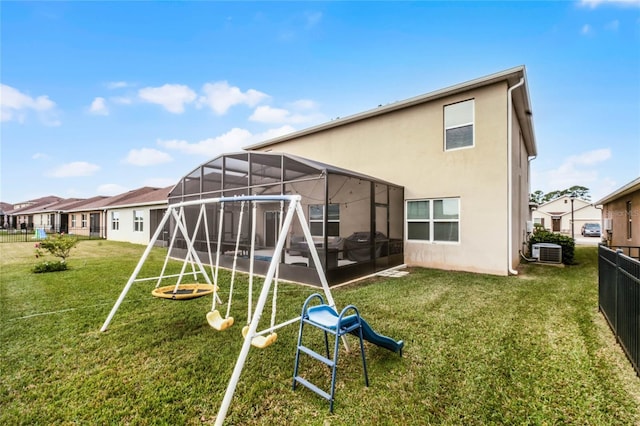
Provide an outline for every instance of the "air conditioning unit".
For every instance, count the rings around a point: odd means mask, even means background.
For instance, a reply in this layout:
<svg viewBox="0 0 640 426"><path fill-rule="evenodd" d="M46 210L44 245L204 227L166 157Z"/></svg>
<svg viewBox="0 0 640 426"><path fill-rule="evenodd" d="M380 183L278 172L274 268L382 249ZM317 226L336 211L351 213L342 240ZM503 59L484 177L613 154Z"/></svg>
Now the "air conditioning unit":
<svg viewBox="0 0 640 426"><path fill-rule="evenodd" d="M605 218L603 221L603 228L605 231L609 231L612 230L612 219L610 218Z"/></svg>
<svg viewBox="0 0 640 426"><path fill-rule="evenodd" d="M562 263L562 248L560 245L549 243L537 243L532 245L532 257L536 259L542 263Z"/></svg>

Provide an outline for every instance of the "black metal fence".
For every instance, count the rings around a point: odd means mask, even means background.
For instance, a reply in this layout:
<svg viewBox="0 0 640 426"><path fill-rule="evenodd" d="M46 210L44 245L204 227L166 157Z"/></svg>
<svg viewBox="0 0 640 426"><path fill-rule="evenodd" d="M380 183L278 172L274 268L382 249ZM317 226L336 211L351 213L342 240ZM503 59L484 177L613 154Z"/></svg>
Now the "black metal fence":
<svg viewBox="0 0 640 426"><path fill-rule="evenodd" d="M626 255L620 250L614 251L602 245L598 249L599 277L599 308L608 322L617 339L631 362L637 374L640 375L640 262Z"/></svg>
<svg viewBox="0 0 640 426"><path fill-rule="evenodd" d="M0 229L0 243L25 242L36 242L47 237L47 235L60 233L60 229L50 229L35 227L23 227L25 228L11 229ZM104 229L100 228L88 228L70 228L63 231L64 233L76 236L80 239L101 239L105 237Z"/></svg>

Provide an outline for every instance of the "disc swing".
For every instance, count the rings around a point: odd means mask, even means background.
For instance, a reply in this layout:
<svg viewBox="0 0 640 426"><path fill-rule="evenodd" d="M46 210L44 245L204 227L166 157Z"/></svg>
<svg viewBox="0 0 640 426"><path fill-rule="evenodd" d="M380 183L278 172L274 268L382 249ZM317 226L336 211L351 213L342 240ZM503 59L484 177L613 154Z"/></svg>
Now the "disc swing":
<svg viewBox="0 0 640 426"><path fill-rule="evenodd" d="M235 279L238 254L242 228L243 217L244 213L245 201L242 201L241 204L238 229L236 239L234 255L229 291L229 296L227 304L227 310L224 319L221 314L216 308L216 300L220 301L217 296L219 265L221 248L224 210L224 202L220 202L220 215L218 231L218 236L214 277L214 286L212 306L211 311L206 314L207 321L211 327L219 331L222 331L232 326L234 322L234 318L230 316L230 311L232 302L233 290Z"/></svg>
<svg viewBox="0 0 640 426"><path fill-rule="evenodd" d="M176 237L178 232L173 233L171 240L163 266L155 288L151 293L155 297L173 300L188 300L205 296L210 294L215 293L215 285L211 283L199 259L195 253L194 244L196 235L204 217L204 222L209 258L209 262L211 265L211 254L209 240L208 226L204 203L201 207L195 227L194 237L191 241L186 234L186 223L184 211L184 207L181 208L179 214L175 217L178 227L182 232L184 237L187 242L188 249L179 274L175 275L164 275ZM192 271L188 275L192 274L196 283L187 283L185 284L181 282L185 272L187 264L190 264ZM176 285L160 286L164 278L178 277ZM201 283L197 282L199 273L203 274L206 278L207 283ZM196 271L195 265L196 262L201 270Z"/></svg>
<svg viewBox="0 0 640 426"><path fill-rule="evenodd" d="M272 299L272 311L270 329L255 334L251 341L252 346L263 349L267 347L276 341L278 336L274 331L276 314L277 291L279 271L279 261L276 266ZM256 228L256 202L253 203L252 228L252 240L250 258L250 270L248 296L248 314L247 325L242 328L242 336L246 339L250 327L252 316L253 271L254 263L255 236ZM282 229L282 215L284 207L284 202L280 201L279 229ZM275 251L273 257L277 255ZM265 336L266 332L270 334Z"/></svg>

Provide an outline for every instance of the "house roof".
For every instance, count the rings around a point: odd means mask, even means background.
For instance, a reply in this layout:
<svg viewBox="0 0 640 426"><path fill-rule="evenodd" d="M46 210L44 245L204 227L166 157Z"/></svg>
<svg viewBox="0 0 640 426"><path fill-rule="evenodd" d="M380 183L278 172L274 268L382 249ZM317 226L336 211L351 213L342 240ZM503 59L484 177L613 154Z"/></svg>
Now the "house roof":
<svg viewBox="0 0 640 426"><path fill-rule="evenodd" d="M106 196L97 196L84 200L66 209L67 212L73 212L86 211L99 210L109 201L110 197Z"/></svg>
<svg viewBox="0 0 640 426"><path fill-rule="evenodd" d="M22 207L15 208L12 210L4 212L9 215L15 215L28 214L32 209L40 207L47 205L51 205L63 200L61 197L53 196L46 196L39 198L30 200L17 203L13 206L19 205L23 205ZM28 204L24 206L23 204Z"/></svg>
<svg viewBox="0 0 640 426"><path fill-rule="evenodd" d="M525 66L522 65L483 77L407 99L382 106L363 112L348 116L275 138L245 147L248 150L255 150L300 137L392 112L467 91L505 81L511 88L523 78L524 84L513 92L514 96L514 106L518 115L521 119L523 136L530 156L537 156L537 150L532 119L532 111L529 94Z"/></svg>
<svg viewBox="0 0 640 426"><path fill-rule="evenodd" d="M6 212L13 210L13 205L12 205L8 203L0 202L0 214L6 214Z"/></svg>
<svg viewBox="0 0 640 426"><path fill-rule="evenodd" d="M105 208L126 207L168 203L168 198L169 192L173 187L173 185L165 188L145 187L139 188L125 193L110 197L108 203L104 206Z"/></svg>
<svg viewBox="0 0 640 426"><path fill-rule="evenodd" d="M608 203L636 191L640 191L640 176L634 180L630 182L608 195L603 198L595 203L596 205L600 205Z"/></svg>

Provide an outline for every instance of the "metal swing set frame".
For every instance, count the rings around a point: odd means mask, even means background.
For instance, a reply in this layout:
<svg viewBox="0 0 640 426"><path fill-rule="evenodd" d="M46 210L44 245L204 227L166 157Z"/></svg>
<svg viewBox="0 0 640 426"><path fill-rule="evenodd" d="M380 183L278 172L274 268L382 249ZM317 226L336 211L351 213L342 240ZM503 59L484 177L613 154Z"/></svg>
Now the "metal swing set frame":
<svg viewBox="0 0 640 426"><path fill-rule="evenodd" d="M155 280L159 282L163 278L164 268L160 276L148 278L137 278L154 245L169 219L174 218L176 226L176 235L179 231L186 242L187 252L179 280L185 272L185 265L190 260L192 265L192 272L186 272L194 275L201 274L209 285L218 285L212 282L194 247L195 231L194 238L190 238L185 219L184 207L198 206L202 207L208 204L247 202L259 203L270 202L281 202L288 203L287 212L281 227L276 245L257 303L246 332L241 350L237 360L216 418L215 425L221 426L225 419L243 368L254 338L274 331L283 327L300 321L300 317L288 320L259 332L257 330L275 276L281 259L280 254L284 249L288 231L296 215L309 249L310 256L316 264L320 266L321 262L302 208L300 195L250 195L246 196L222 197L188 201L170 205L164 215L132 274L129 279L101 328L101 332L106 331L114 316L131 287L136 282ZM328 306L336 307L326 277L322 268L316 268ZM252 249L255 244L255 238L251 243ZM347 350L349 349L345 340L343 340ZM220 245L216 249L219 256ZM199 226L200 216L198 220L197 230ZM216 291L213 297L217 297ZM167 256L171 253L169 249Z"/></svg>

